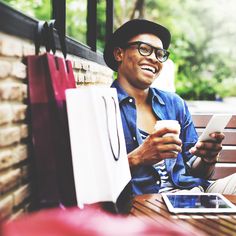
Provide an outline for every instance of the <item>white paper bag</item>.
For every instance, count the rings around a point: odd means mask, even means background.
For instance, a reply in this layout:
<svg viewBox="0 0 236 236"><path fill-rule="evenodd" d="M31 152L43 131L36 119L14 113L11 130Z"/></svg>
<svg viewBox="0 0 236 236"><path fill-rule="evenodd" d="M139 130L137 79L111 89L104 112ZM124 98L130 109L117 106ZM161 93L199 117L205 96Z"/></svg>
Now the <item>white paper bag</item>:
<svg viewBox="0 0 236 236"><path fill-rule="evenodd" d="M70 134L74 175L77 201L79 206L83 207L83 204L88 204L97 202L110 201L115 203L119 195L131 179L131 177L125 143L116 89L112 88L86 87L85 88L71 89L66 90L66 98L68 118Z"/></svg>

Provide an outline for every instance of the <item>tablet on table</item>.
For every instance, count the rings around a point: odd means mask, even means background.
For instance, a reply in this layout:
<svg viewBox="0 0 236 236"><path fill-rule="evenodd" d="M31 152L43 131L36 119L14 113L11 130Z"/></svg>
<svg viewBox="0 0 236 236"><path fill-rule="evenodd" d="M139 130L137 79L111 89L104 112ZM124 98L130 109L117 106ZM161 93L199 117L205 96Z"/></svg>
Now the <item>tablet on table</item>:
<svg viewBox="0 0 236 236"><path fill-rule="evenodd" d="M167 206L168 210L173 213L236 213L236 206L233 204L228 200L221 194L215 193L161 193L162 197Z"/></svg>

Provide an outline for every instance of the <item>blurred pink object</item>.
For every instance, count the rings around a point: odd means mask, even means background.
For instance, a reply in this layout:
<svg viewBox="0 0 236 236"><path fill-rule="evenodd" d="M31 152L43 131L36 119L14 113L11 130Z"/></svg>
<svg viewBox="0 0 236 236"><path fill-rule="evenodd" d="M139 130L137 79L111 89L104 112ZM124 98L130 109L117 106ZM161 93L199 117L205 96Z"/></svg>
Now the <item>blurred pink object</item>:
<svg viewBox="0 0 236 236"><path fill-rule="evenodd" d="M160 236L167 235L184 236L195 235L197 236L202 235L201 232L194 232L192 228L184 223L176 224L161 218L156 222L145 219L141 220L132 216L113 215L104 211L97 207L87 207L86 205L85 209L81 210L77 208L72 208L64 210L58 209L42 210L36 213L32 213L13 221L6 222L2 224L2 236L71 236L86 235L107 236L118 235L141 236L157 235Z"/></svg>

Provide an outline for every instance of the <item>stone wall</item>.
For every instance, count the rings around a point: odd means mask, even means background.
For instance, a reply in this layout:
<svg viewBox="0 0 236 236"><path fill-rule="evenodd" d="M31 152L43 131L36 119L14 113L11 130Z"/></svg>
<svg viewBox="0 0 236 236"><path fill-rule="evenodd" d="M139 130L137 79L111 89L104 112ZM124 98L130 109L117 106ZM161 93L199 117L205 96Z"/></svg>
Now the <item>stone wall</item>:
<svg viewBox="0 0 236 236"><path fill-rule="evenodd" d="M29 210L32 201L31 196L31 185L30 164L31 158L30 151L30 146L29 121L27 115L27 68L22 62L23 57L34 54L34 44L30 41L13 36L0 32L0 220L5 219L13 219L23 214ZM110 86L112 79L112 71L104 66L87 60L75 55L68 55L68 59L72 60L76 81L78 86L87 86L91 85ZM56 54L60 56L60 51Z"/></svg>

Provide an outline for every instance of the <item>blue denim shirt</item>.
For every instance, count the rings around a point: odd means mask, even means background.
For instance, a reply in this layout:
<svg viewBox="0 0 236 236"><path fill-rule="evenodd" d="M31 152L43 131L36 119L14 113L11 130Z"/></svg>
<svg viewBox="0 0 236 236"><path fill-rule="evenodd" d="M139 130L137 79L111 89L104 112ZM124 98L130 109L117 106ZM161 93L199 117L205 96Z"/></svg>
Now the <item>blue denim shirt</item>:
<svg viewBox="0 0 236 236"><path fill-rule="evenodd" d="M197 142L198 137L189 111L185 101L176 94L159 90L154 88L150 88L148 98L152 106L152 109L156 117L161 120L176 120L180 123L181 129L180 138L182 141L182 153L178 154L177 158L164 159L167 171L176 188L185 189L189 189L197 186L201 186L205 189L209 186L210 182L204 179L192 177L189 173L190 166L195 159L195 157L187 151ZM127 150L128 153L135 149L143 142L136 124L137 117L135 99L127 94L117 81L116 79L111 86L117 89L119 103ZM157 183L159 176L153 166L139 166L131 169L132 175L132 184L133 194L136 195L150 193L157 193L160 187Z"/></svg>

